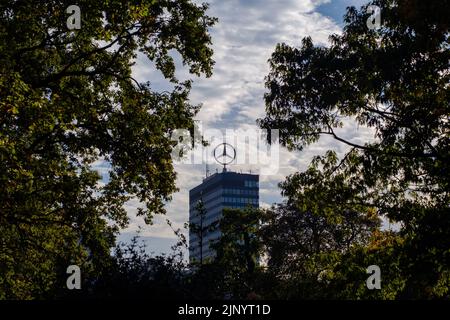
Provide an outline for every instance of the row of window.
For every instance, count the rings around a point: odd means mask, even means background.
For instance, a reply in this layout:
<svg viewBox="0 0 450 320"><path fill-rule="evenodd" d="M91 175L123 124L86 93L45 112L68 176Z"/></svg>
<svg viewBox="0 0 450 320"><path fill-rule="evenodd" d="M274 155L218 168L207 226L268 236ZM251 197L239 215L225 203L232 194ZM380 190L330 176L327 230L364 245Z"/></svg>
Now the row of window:
<svg viewBox="0 0 450 320"><path fill-rule="evenodd" d="M234 203L239 203L254 204L258 204L258 199L256 198L247 198L229 197L223 197L223 201L225 202Z"/></svg>
<svg viewBox="0 0 450 320"><path fill-rule="evenodd" d="M249 180L245 180L244 183L245 187L257 187L259 186L259 182L257 181Z"/></svg>
<svg viewBox="0 0 450 320"><path fill-rule="evenodd" d="M215 241L219 239L221 235L220 232L213 232L215 233L210 233L203 236L203 245L204 249L206 248ZM196 250L200 248L199 240L199 236L196 234L191 234L190 237L189 243L190 247L192 250Z"/></svg>
<svg viewBox="0 0 450 320"><path fill-rule="evenodd" d="M224 188L223 190L219 189L212 192L210 192L206 195L202 197L196 198L194 199L193 203L197 203L201 198L205 202L207 202L223 194L230 195L230 194L245 195L258 195L258 190L243 189L231 188ZM256 183L256 187L257 185L258 181L245 181L246 188L247 187L249 187L250 183L254 183L251 186L254 187Z"/></svg>
<svg viewBox="0 0 450 320"><path fill-rule="evenodd" d="M223 189L223 194L234 194L251 195L258 195L258 190L254 190L238 189Z"/></svg>
<svg viewBox="0 0 450 320"><path fill-rule="evenodd" d="M242 209L246 208L241 204L237 204L233 205L230 204L230 205L227 204L225 208L238 209Z"/></svg>
<svg viewBox="0 0 450 320"><path fill-rule="evenodd" d="M221 195L222 194L222 190L220 189L216 189L215 191L209 192L205 195L201 196L202 195L198 194L192 199L194 203L196 203L201 199L204 201L202 202L206 202Z"/></svg>

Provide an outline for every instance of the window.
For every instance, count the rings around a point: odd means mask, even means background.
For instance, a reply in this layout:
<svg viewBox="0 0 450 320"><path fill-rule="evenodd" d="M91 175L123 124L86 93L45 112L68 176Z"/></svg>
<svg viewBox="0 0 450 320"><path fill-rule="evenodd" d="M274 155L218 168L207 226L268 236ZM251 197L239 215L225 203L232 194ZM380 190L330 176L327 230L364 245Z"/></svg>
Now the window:
<svg viewBox="0 0 450 320"><path fill-rule="evenodd" d="M258 187L258 183L259 185L258 181L246 180L244 182L245 187Z"/></svg>

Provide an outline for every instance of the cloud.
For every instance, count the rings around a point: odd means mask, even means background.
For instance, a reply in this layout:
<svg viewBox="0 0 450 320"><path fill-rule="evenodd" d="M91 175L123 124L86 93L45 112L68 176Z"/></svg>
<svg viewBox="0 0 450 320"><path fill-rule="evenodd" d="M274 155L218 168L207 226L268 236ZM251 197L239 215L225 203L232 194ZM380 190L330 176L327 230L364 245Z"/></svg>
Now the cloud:
<svg viewBox="0 0 450 320"><path fill-rule="evenodd" d="M339 20L332 20L335 11L328 0L209 0L210 6L208 14L219 18L218 24L211 29L215 64L213 76L208 79L195 77L190 99L193 104L203 103L203 107L196 118L202 121L205 128L232 129L245 129L255 126L256 119L264 116L264 79L269 71L268 61L277 43L284 42L294 46L299 45L302 37L311 36L316 44L326 45L330 34L341 32ZM165 222L166 218L170 219L176 228L182 228L188 217L188 198L189 190L200 183L205 175L205 165L177 165L176 170L178 174L177 185L181 190L173 196L173 201L167 204L167 217L156 217L154 226L145 226L142 219L135 217L137 202L131 201L127 207L131 220L130 227L123 231L124 240L137 230L139 225L144 227L142 235L149 239L174 239L174 233ZM265 207L282 200L277 185L288 175L306 168L313 156L323 154L326 150L333 149L342 155L349 147L326 136L318 142L308 147L301 152L288 152L285 148L280 149L280 169L275 175L261 176L260 203ZM170 89L169 84L146 58L140 54L133 69L133 75L140 81L151 81L153 89L161 91ZM373 134L368 130L352 125L339 132L344 138L350 138L359 143L365 143ZM183 67L179 57L176 58L178 69L177 75L180 80L192 78ZM340 10L351 4L351 0L338 0ZM257 170L257 167L245 166L236 166L234 170ZM159 245L164 246L171 241L158 240ZM211 172L221 167L210 165ZM359 5L361 0L352 1ZM161 252L165 249L159 248Z"/></svg>
<svg viewBox="0 0 450 320"><path fill-rule="evenodd" d="M194 83L191 99L204 105L197 118L201 120L226 123L231 117L241 122L254 122L257 116L262 116L264 112L263 100L264 88L264 78L269 71L267 62L277 43L284 42L294 45L300 43L301 37L310 36L318 43L325 44L329 35L341 31L336 23L329 18L325 17L314 11L314 7L327 1L269 0L263 1L234 0L228 1L216 0L210 2L210 10L208 14L219 18L219 22L212 30L215 65L214 74L210 79L199 79Z"/></svg>

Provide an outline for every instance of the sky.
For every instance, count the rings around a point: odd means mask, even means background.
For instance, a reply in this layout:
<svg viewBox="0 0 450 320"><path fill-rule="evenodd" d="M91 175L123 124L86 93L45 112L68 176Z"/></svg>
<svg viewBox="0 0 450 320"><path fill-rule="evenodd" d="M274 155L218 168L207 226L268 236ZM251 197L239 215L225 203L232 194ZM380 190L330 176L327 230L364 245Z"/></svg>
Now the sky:
<svg viewBox="0 0 450 320"><path fill-rule="evenodd" d="M264 117L264 78L269 72L268 60L277 43L283 42L297 47L303 37L310 36L315 44L327 45L330 34L341 32L343 16L347 6L361 7L366 1L358 0L204 0L210 4L207 14L220 20L211 30L215 64L212 78L190 76L175 55L178 69L177 75L180 80L187 79L194 79L190 99L193 104L203 103L203 107L196 118L204 128L227 129L247 129L256 128L256 119ZM166 223L166 219L170 220L175 228L181 228L188 219L188 200L189 190L202 182L205 175L205 164L183 164L174 166L178 174L176 185L181 190L173 195L173 200L166 205L167 216L155 216L154 225L147 225L135 214L139 205L138 201L132 200L127 203L126 208L131 220L129 227L121 232L118 240L127 243L140 227L140 236L147 246L148 252L156 254L169 253L171 247L177 240L172 230ZM283 148L279 150L279 159L277 172L260 176L260 206L266 207L282 200L278 186L288 175L306 169L313 156L322 155L328 150L334 150L341 155L349 148L328 137L323 137L320 141L299 152L290 152ZM154 90L166 90L171 86L145 57L139 56L133 69L133 75L139 81L150 82ZM374 136L367 128L359 128L349 120L347 125L339 132L341 136L356 143L365 143ZM258 172L262 169L257 165L230 166L233 171ZM108 172L108 165L100 161L95 167L102 173ZM211 172L220 167L210 164ZM182 232L187 235L187 229Z"/></svg>

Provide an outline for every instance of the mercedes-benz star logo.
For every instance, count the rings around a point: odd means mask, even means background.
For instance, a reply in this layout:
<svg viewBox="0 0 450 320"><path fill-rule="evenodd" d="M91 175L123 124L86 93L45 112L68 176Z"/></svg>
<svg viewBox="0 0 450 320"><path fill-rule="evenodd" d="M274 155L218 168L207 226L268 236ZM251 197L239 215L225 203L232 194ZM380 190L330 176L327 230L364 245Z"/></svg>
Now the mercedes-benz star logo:
<svg viewBox="0 0 450 320"><path fill-rule="evenodd" d="M214 150L214 157L218 163L219 163L225 166L231 163L235 160L236 156L236 152L235 148L231 145L227 143L220 143ZM232 153L229 152L231 151Z"/></svg>

